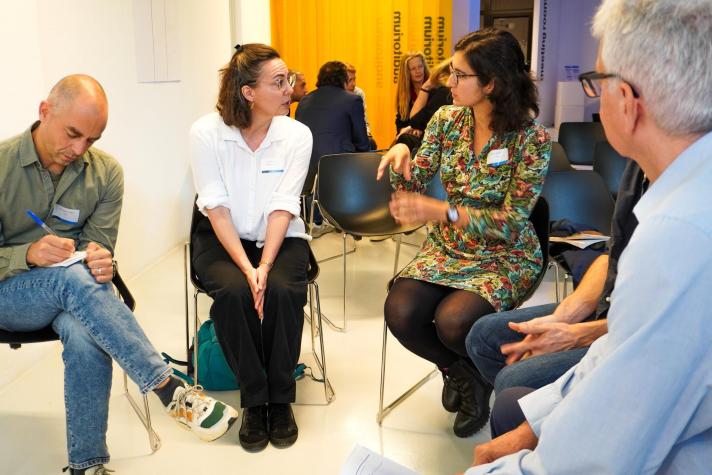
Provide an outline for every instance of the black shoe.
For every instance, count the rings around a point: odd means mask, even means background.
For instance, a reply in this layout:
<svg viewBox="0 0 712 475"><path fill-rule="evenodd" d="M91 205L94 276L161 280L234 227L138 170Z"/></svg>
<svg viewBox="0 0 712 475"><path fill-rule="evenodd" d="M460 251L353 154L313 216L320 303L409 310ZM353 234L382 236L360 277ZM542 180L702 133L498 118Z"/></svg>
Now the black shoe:
<svg viewBox="0 0 712 475"><path fill-rule="evenodd" d="M442 372L443 382L443 387L441 400L442 404L446 411L453 413L458 412L461 404L461 398L460 391L452 377L448 375L445 371Z"/></svg>
<svg viewBox="0 0 712 475"><path fill-rule="evenodd" d="M269 439L272 444L278 447L289 447L297 440L298 434L298 430L290 404L269 403Z"/></svg>
<svg viewBox="0 0 712 475"><path fill-rule="evenodd" d="M453 429L456 436L463 438L469 437L479 431L487 423L490 411L489 404L489 399L492 392L492 386L483 379L472 363L462 358L450 367L448 373L460 391L461 403L453 425Z"/></svg>
<svg viewBox="0 0 712 475"><path fill-rule="evenodd" d="M256 451L261 450L265 448L269 442L268 425L268 413L266 405L244 408L243 413L242 424L239 433L239 439L242 446L245 450Z"/></svg>

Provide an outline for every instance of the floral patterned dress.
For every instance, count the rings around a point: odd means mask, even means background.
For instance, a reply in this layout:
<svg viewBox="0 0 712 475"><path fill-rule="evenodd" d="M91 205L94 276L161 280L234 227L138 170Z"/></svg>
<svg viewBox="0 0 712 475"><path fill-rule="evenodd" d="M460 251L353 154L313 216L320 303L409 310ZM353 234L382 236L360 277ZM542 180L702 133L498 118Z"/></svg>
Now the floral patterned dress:
<svg viewBox="0 0 712 475"><path fill-rule="evenodd" d="M533 284L544 263L538 240L532 225L528 219L542 188L551 153L551 141L545 129L533 121L520 130L500 136L494 135L476 157L474 153L474 117L470 107L448 106L439 109L430 122L425 132L422 144L412 164L412 178L409 183L401 176L391 172L391 182L396 189L423 193L429 182L439 171L450 205L465 207L470 223L464 228L458 228L449 223L438 223L434 225L423 247L398 276L415 279L474 292L486 299L498 311L511 310Z"/></svg>

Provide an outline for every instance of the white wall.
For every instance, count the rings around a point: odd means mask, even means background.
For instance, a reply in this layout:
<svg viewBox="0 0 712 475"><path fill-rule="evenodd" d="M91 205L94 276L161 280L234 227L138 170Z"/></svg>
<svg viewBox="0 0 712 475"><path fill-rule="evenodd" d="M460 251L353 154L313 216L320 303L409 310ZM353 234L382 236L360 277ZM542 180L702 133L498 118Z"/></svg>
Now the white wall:
<svg viewBox="0 0 712 475"><path fill-rule="evenodd" d="M7 137L23 130L35 119L39 102L58 79L70 73L81 72L94 76L103 84L109 98L109 123L98 147L114 155L124 167L126 188L117 252L124 276L132 276L186 239L194 190L189 172L187 134L191 123L200 116L213 110L217 93L218 69L228 61L231 54L229 10L228 1L168 0L174 10L180 81L168 83L137 83L134 41L132 2L128 0L13 0L0 3L0 49L4 65L2 77L3 112L0 116L0 137Z"/></svg>
<svg viewBox="0 0 712 475"><path fill-rule="evenodd" d="M231 25L231 41L233 46L237 44L260 43L271 44L271 33L270 2L267 0L229 0L230 5Z"/></svg>
<svg viewBox="0 0 712 475"><path fill-rule="evenodd" d="M581 72L594 69L598 45L598 41L593 38L590 31L591 22L596 10L600 4L600 0L547 0L548 6L548 16L545 60L544 65L544 79L538 82L540 101L540 111L539 120L546 125L552 125L554 121L554 116L556 92L556 82L565 79L565 73L564 66L570 64L578 64ZM592 100L586 99L585 114L584 120L591 121L591 113L598 111L598 100ZM539 26L535 18L533 35L535 52L539 49L539 44L541 40ZM535 17L541 12L543 0L535 0Z"/></svg>

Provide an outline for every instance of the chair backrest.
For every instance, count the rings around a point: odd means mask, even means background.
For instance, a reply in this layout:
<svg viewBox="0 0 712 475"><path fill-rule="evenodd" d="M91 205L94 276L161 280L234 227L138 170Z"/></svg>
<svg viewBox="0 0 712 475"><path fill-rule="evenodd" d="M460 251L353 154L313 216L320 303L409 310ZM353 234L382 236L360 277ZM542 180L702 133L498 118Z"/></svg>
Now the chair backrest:
<svg viewBox="0 0 712 475"><path fill-rule="evenodd" d="M533 226L541 247L544 260L544 262L548 261L548 251L550 220L549 206L547 200L542 196L540 196L537 201L533 209L529 219Z"/></svg>
<svg viewBox="0 0 712 475"><path fill-rule="evenodd" d="M341 232L356 236L378 236L395 234L415 229L420 226L401 227L391 216L388 205L393 191L386 176L378 182L375 177L382 156L372 152L325 155L319 161L317 186L319 207L324 217Z"/></svg>
<svg viewBox="0 0 712 475"><path fill-rule="evenodd" d="M605 134L601 124L592 122L565 122L561 123L558 135L558 141L562 146L566 152L567 158L571 164L580 165L592 165L595 144L600 141L606 140Z"/></svg>
<svg viewBox="0 0 712 475"><path fill-rule="evenodd" d="M566 152L563 147L559 142L552 142L552 146L551 157L547 173L562 171L573 170L573 168L570 163L567 157Z"/></svg>
<svg viewBox="0 0 712 475"><path fill-rule="evenodd" d="M534 206L529 219L533 226L541 247L542 255L542 268L535 281L524 295L520 298L517 306L520 306L530 298L535 292L546 274L549 257L549 207L546 199L542 196L540 196Z"/></svg>
<svg viewBox="0 0 712 475"><path fill-rule="evenodd" d="M611 233L611 221L614 205L613 200L604 181L596 172L585 170L555 172L547 176L542 193L549 205L550 221L565 219L591 227L607 235Z"/></svg>
<svg viewBox="0 0 712 475"><path fill-rule="evenodd" d="M207 293L203 285L195 272L192 262L193 250L193 243L192 239L194 234L197 230L205 228L207 226L211 228L211 225L208 218L203 215L199 210L197 206L197 194L194 198L189 237L189 250L188 263L190 279L194 287L200 292Z"/></svg>
<svg viewBox="0 0 712 475"><path fill-rule="evenodd" d="M624 170L628 163L628 159L622 156L606 141L602 141L597 143L594 150L593 169L596 172L602 177L614 199L617 198L617 194L620 184L620 180Z"/></svg>

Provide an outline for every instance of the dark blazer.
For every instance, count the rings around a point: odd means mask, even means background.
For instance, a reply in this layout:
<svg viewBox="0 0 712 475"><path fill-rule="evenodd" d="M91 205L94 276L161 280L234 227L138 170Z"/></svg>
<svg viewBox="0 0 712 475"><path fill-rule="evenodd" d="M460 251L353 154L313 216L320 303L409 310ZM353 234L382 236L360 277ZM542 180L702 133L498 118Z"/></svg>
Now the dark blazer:
<svg viewBox="0 0 712 475"><path fill-rule="evenodd" d="M313 146L309 170L304 187L305 192L311 191L317 169L319 157L326 155L338 153L361 152L369 150L369 144L364 117L364 109L363 100L357 95L335 86L321 86L308 94L301 99L295 113L295 119L307 125L313 134Z"/></svg>

